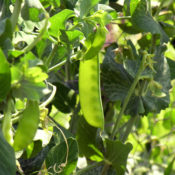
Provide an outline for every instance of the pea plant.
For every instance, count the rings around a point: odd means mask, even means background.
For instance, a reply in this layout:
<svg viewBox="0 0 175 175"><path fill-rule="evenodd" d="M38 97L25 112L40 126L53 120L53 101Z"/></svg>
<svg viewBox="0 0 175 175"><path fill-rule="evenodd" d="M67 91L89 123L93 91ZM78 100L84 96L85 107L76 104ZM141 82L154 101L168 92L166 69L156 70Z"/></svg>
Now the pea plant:
<svg viewBox="0 0 175 175"><path fill-rule="evenodd" d="M167 1L159 0L62 0L0 0L0 7L0 175L30 175L34 174L43 175L129 175L141 175L145 174L152 175L175 175L175 151L174 147L175 139L175 30L175 2L171 0Z"/></svg>

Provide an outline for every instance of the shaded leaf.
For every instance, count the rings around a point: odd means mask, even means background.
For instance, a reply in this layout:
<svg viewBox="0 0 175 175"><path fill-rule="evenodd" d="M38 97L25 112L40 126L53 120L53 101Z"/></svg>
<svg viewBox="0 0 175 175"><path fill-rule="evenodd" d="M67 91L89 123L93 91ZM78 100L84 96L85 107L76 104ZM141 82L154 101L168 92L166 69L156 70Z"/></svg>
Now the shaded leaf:
<svg viewBox="0 0 175 175"><path fill-rule="evenodd" d="M2 133L0 129L0 158L1 156L0 161L0 174L3 175L15 175L16 173L16 165L15 154L13 149L7 142L4 138Z"/></svg>
<svg viewBox="0 0 175 175"><path fill-rule="evenodd" d="M141 75L142 79L139 82L132 96L126 109L125 113L135 115L138 113L146 114L151 111L158 112L162 109L164 109L168 106L169 102L169 98L170 80L170 76L169 67L166 60L163 56L163 52L161 47L157 47L153 60L157 62L153 65L156 73L150 72L150 69L146 69ZM118 100L122 102L126 96L137 71L140 60L131 61L127 62L128 66L123 67L123 65L119 64L114 61L115 55L113 51L109 49L106 54L104 61L102 65L102 79L105 92L111 101L116 101ZM167 95L161 98L155 96L154 92L153 94L149 86L150 80L148 80L152 78L161 85L161 92ZM156 90L160 90L159 88ZM130 67L130 69L127 68Z"/></svg>
<svg viewBox="0 0 175 175"><path fill-rule="evenodd" d="M58 174L58 171L60 171L59 174L61 175L70 175L76 167L77 162L78 158L78 146L76 140L73 138L69 138L67 139L69 148L68 153L68 161L64 168L61 164L65 163L66 156L67 152L67 148L65 142L63 142L51 148L51 149L48 154L46 158L46 164L49 173L53 173L53 175L54 175ZM60 169L59 167L60 165Z"/></svg>
<svg viewBox="0 0 175 175"><path fill-rule="evenodd" d="M87 123L83 117L80 117L78 123L78 128L76 137L78 142L79 148L79 152L80 156L85 156L90 159L96 161L101 161L103 158L103 156L99 149L98 151L97 144L97 140L96 136L97 134L97 129L91 126Z"/></svg>
<svg viewBox="0 0 175 175"><path fill-rule="evenodd" d="M117 175L124 175L124 174L126 170L126 165L129 152L132 150L132 145L129 143L124 144L124 143L121 142L116 140L117 141L108 140L107 138L106 143L106 155L107 160L111 162L112 166L116 169Z"/></svg>
<svg viewBox="0 0 175 175"><path fill-rule="evenodd" d="M173 160L169 163L167 168L165 169L164 174L165 175L171 175L172 169L173 171L173 166L175 159L174 157Z"/></svg>
<svg viewBox="0 0 175 175"><path fill-rule="evenodd" d="M170 39L168 37L161 27L157 21L155 21L147 9L147 1L145 0L143 0L139 2L132 15L132 19L131 20L133 25L139 29L140 29L140 32L151 32L153 34L160 34L162 42L166 42Z"/></svg>
<svg viewBox="0 0 175 175"><path fill-rule="evenodd" d="M53 103L57 109L59 109L61 112L66 113L70 113L74 108L76 104L76 96L75 91L71 89L63 84L58 82L59 83L55 83L53 84L57 87L57 91L55 97L53 101Z"/></svg>

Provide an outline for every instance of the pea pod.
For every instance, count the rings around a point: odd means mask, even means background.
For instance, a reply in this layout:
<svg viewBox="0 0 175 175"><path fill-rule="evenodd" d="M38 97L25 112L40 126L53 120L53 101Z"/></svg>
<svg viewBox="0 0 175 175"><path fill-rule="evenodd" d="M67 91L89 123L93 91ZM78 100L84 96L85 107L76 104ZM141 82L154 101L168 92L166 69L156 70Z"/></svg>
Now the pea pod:
<svg viewBox="0 0 175 175"><path fill-rule="evenodd" d="M91 46L86 52L83 57L84 58L80 61L79 72L79 85L80 103L81 107L84 117L89 124L95 127L98 127L102 129L104 128L104 117L102 104L101 100L100 81L100 73L99 60L98 53L104 45L106 37L106 32L107 32L105 27L98 27L94 36Z"/></svg>
<svg viewBox="0 0 175 175"><path fill-rule="evenodd" d="M13 137L11 127L12 127L11 114L12 104L12 100L10 99L7 100L7 105L5 106L4 113L4 117L2 126L2 130L4 137L8 143L12 145L13 143Z"/></svg>
<svg viewBox="0 0 175 175"><path fill-rule="evenodd" d="M80 61L79 74L79 86L80 102L81 108L84 116L87 122L91 125L95 127L98 127L102 129L104 128L104 118L102 105L101 98L100 88L99 69L99 61L98 56L94 56L93 58L88 60L84 60Z"/></svg>
<svg viewBox="0 0 175 175"><path fill-rule="evenodd" d="M16 150L14 151L19 151L27 147L32 141L34 137L38 127L39 121L39 109L38 102L29 100L27 104L26 109L24 110L20 120L18 126L17 130L15 134L13 148Z"/></svg>

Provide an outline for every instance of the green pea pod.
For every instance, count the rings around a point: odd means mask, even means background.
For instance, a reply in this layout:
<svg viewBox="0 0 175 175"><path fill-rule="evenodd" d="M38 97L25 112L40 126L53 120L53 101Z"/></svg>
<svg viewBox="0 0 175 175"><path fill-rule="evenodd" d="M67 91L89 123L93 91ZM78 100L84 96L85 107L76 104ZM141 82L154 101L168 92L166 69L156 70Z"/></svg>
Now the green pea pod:
<svg viewBox="0 0 175 175"><path fill-rule="evenodd" d="M13 143L13 136L11 128L12 128L11 114L12 104L12 100L8 99L7 101L7 105L5 107L4 111L4 115L2 127L2 130L4 137L9 144L12 145Z"/></svg>
<svg viewBox="0 0 175 175"><path fill-rule="evenodd" d="M27 147L32 141L34 137L38 127L39 121L39 114L40 116L38 102L36 101L31 101L29 100L27 104L26 109L24 110L20 120L18 126L17 130L15 134L13 147L15 151L19 151Z"/></svg>
<svg viewBox="0 0 175 175"><path fill-rule="evenodd" d="M85 46L88 48L83 57L84 60L87 60L93 58L95 56L96 56L103 46L105 42L106 38L107 29L104 27L101 27L97 28L96 32L90 36L91 37L87 39L87 40L87 44L85 40ZM92 43L90 45L90 41L88 41L90 39Z"/></svg>
<svg viewBox="0 0 175 175"><path fill-rule="evenodd" d="M91 59L87 60L84 60L80 61L79 74L79 86L80 102L81 108L84 116L87 122L91 125L95 127L98 127L102 129L104 128L104 117L101 99L100 83L99 68L99 60L98 56L96 56Z"/></svg>

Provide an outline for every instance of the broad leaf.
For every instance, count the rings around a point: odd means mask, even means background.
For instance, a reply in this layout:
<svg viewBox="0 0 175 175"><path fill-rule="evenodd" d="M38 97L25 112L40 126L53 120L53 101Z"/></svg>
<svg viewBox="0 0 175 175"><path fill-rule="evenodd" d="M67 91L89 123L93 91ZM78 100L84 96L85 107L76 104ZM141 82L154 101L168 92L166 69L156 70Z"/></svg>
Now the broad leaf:
<svg viewBox="0 0 175 175"><path fill-rule="evenodd" d="M91 9L92 8L101 0L78 0L77 4L76 5L76 9L80 16L80 18L84 18L82 17L87 16Z"/></svg>
<svg viewBox="0 0 175 175"><path fill-rule="evenodd" d="M97 129L91 126L87 123L83 117L80 117L78 122L78 126L77 135L76 137L78 142L79 148L79 152L80 156L85 156L90 159L95 161L99 161L103 160L103 156L99 149L98 151L97 144Z"/></svg>
<svg viewBox="0 0 175 175"><path fill-rule="evenodd" d="M3 47L4 51L5 51L9 49L11 49L12 45L11 47L12 32L12 27L10 19L6 18L6 19L0 21L0 45L2 49Z"/></svg>
<svg viewBox="0 0 175 175"><path fill-rule="evenodd" d="M129 152L132 150L132 145L129 143L127 143L125 144L119 141L106 140L106 156L107 160L111 162L112 165L115 169L117 173L117 175L124 175L126 170L126 165Z"/></svg>
<svg viewBox="0 0 175 175"><path fill-rule="evenodd" d="M71 89L63 84L58 82L58 83L53 84L57 87L57 90L53 103L57 109L64 113L68 113L73 112L71 111L75 108L76 102L76 96L75 91Z"/></svg>
<svg viewBox="0 0 175 175"><path fill-rule="evenodd" d="M0 129L0 174L3 175L15 175L16 173L16 164L14 151L13 149L7 142L4 138L2 133Z"/></svg>
<svg viewBox="0 0 175 175"><path fill-rule="evenodd" d="M48 154L46 158L46 165L49 173L51 173L54 175L58 174L63 175L70 175L76 167L77 162L78 158L78 146L76 140L73 138L69 138L67 139L69 150L67 150L67 147L65 142L63 142L51 148L51 149ZM66 166L62 166L65 162L67 153L68 153L68 157L67 164L64 165Z"/></svg>
<svg viewBox="0 0 175 175"><path fill-rule="evenodd" d="M30 20L35 22L39 22L41 19L41 12L43 12L43 8L42 5L39 0L25 0L24 3L24 5L21 11L21 16L22 16L24 20Z"/></svg>
<svg viewBox="0 0 175 175"><path fill-rule="evenodd" d="M138 89L136 88L130 100L125 112L132 115L141 114L146 114L151 111L158 112L162 109L166 108L168 106L169 102L170 77L169 67L166 60L163 56L163 52L161 48L162 47L158 47L155 54L154 61L157 61L154 65L154 70L155 68L156 73L150 73L151 69L146 69L141 76L143 78L139 83ZM126 96L135 76L138 69L139 64L138 60L129 61L125 67L121 64L116 63L114 60L115 56L114 52L109 49L106 54L104 61L102 65L102 79L105 92L111 101L116 101L118 100L122 102ZM156 91L151 91L151 82L149 86L149 79L152 79L153 76L154 80L160 84L161 88L156 88ZM160 95L161 92L167 95L164 97L159 97L155 94L158 93ZM147 93L138 95L139 91L144 91ZM130 67L130 69L127 68Z"/></svg>
<svg viewBox="0 0 175 175"><path fill-rule="evenodd" d="M71 10L66 9L62 11L53 16L49 19L50 25L49 30L49 34L57 38L58 38L58 37L60 34L60 30L64 30L66 29L65 26L66 22L69 18L74 16L74 12Z"/></svg>
<svg viewBox="0 0 175 175"><path fill-rule="evenodd" d="M42 64L41 60L35 58L35 56L30 52L21 58L21 62L12 68L11 70L13 74L12 80L13 84L13 87L12 92L14 96L22 99L25 98L27 98L31 100L38 100L49 92L47 88L46 89L46 85L43 81L49 76L45 73L44 73L40 67L37 67L37 64Z"/></svg>
<svg viewBox="0 0 175 175"><path fill-rule="evenodd" d="M0 48L0 102L5 98L9 91L11 86L11 79L10 68L7 60L6 59L6 58L2 50Z"/></svg>
<svg viewBox="0 0 175 175"><path fill-rule="evenodd" d="M170 39L168 37L161 27L158 22L156 22L148 11L147 8L147 1L145 0L141 0L137 5L137 6L132 15L132 24L139 29L140 29L140 32L149 32L153 34L160 34L162 42L166 42Z"/></svg>
<svg viewBox="0 0 175 175"><path fill-rule="evenodd" d="M169 163L167 168L165 169L164 174L165 175L171 175L173 168L173 166L175 159L174 157L173 160Z"/></svg>

